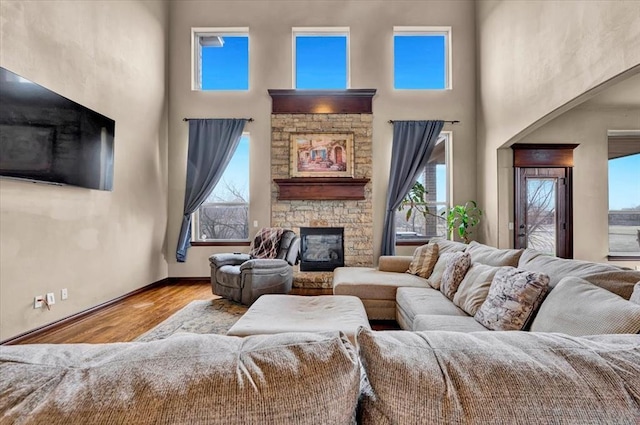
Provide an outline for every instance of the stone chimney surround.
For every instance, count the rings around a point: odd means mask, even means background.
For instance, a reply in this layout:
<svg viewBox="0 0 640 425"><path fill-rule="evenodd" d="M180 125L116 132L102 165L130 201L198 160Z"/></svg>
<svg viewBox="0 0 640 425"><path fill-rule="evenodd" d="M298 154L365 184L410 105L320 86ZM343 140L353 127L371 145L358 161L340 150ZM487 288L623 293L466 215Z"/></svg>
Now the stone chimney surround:
<svg viewBox="0 0 640 425"><path fill-rule="evenodd" d="M344 227L344 266L373 266L372 191L370 180L372 176L372 99L375 94L375 89L352 89L348 90L269 90L272 100L271 131L271 172L273 181L271 187L271 226L289 228L299 234L300 227ZM353 133L353 176L331 177L291 177L291 136L296 133ZM295 269L293 286L301 288L331 288L333 272L301 272Z"/></svg>

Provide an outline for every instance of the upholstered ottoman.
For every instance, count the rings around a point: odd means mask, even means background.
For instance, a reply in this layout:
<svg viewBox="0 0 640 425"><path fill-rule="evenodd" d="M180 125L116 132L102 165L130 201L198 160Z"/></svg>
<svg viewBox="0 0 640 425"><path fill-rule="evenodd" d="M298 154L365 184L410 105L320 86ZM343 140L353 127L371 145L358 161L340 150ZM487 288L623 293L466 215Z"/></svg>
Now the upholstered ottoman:
<svg viewBox="0 0 640 425"><path fill-rule="evenodd" d="M260 334L270 334L290 332L302 332L341 331L347 335L351 342L355 342L355 334L360 326L371 329L368 321L366 312L362 303L358 297L333 295L319 296L302 296L267 294L261 296L237 322L228 330L227 335L236 336L246 336Z"/></svg>

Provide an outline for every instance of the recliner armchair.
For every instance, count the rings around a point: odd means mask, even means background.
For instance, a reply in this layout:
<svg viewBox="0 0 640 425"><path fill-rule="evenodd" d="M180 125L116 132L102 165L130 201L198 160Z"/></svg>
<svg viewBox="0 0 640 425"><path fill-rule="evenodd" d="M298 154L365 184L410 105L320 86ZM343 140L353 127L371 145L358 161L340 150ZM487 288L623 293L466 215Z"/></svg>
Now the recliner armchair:
<svg viewBox="0 0 640 425"><path fill-rule="evenodd" d="M246 305L250 305L261 295L274 293L285 294L291 291L293 280L293 271L292 266L298 263L300 239L292 230L284 230L280 237L275 258L253 258L248 254L233 253L215 254L209 257L211 272L212 293ZM258 234L257 238L265 230L263 229Z"/></svg>

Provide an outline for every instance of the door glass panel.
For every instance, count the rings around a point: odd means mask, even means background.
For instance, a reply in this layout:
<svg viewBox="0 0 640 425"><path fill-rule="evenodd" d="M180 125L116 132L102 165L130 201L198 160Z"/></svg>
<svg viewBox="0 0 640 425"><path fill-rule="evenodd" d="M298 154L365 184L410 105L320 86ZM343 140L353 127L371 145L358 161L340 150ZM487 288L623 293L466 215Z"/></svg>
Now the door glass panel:
<svg viewBox="0 0 640 425"><path fill-rule="evenodd" d="M526 210L526 225L527 247L552 255L556 255L556 242L557 238L556 229L556 178L526 178L526 195L527 199Z"/></svg>

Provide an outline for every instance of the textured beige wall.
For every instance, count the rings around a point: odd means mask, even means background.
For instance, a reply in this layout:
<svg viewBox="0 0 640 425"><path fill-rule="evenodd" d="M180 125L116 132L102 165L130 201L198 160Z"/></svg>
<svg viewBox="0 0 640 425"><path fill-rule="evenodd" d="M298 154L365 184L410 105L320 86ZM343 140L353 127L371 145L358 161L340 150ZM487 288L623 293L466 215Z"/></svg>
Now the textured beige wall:
<svg viewBox="0 0 640 425"><path fill-rule="evenodd" d="M478 192L479 200L486 213L482 228L485 242L502 246L509 240L506 216L498 210L498 199L507 190L499 183L505 181L503 169L498 160L498 149L505 144L517 141L528 131L540 126L569 109L572 102L591 89L640 64L640 2L634 1L497 1L479 1L476 6L478 74Z"/></svg>
<svg viewBox="0 0 640 425"><path fill-rule="evenodd" d="M137 1L18 1L2 0L0 4L0 65L116 120L114 190L110 192L0 180L0 341L86 309L166 277L168 269L163 250L167 211L166 42L167 32L167 5L161 2ZM50 310L33 310L33 296L54 291L57 303ZM68 288L69 300L60 301L60 288Z"/></svg>
<svg viewBox="0 0 640 425"><path fill-rule="evenodd" d="M553 120L524 138L522 143L575 143L580 145L574 150L573 186L574 194L574 258L607 263L608 244L608 153L607 130L640 130L640 109L588 109L578 107ZM640 265L640 261L619 262L614 264L629 266ZM638 179L640 179L640 170L638 170ZM506 198L500 201L506 202Z"/></svg>
<svg viewBox="0 0 640 425"><path fill-rule="evenodd" d="M251 222L256 219L261 227L270 223L270 189L265 184L270 181L270 113L271 101L266 89L292 88L291 43L291 28L295 26L350 26L351 72L351 88L377 88L373 103L373 166L372 181L374 257L379 256L391 151L392 126L386 122L390 119L432 119L461 120L461 124L444 128L454 132L453 159L453 201L460 202L475 198L476 159L474 5L473 1L322 1L300 0L259 2L247 1L178 1L171 4L170 73L169 214L167 255L170 276L205 276L209 275L208 256L215 252L246 251L246 247L191 247L185 263L176 263L175 252L184 201L185 166L187 151L187 125L181 121L183 117L253 117L256 121L246 126L252 137L250 186L251 196ZM211 27L248 26L250 30L250 90L246 93L213 93L193 92L190 88L190 27ZM444 91L393 91L393 26L451 26L453 45L453 89Z"/></svg>

